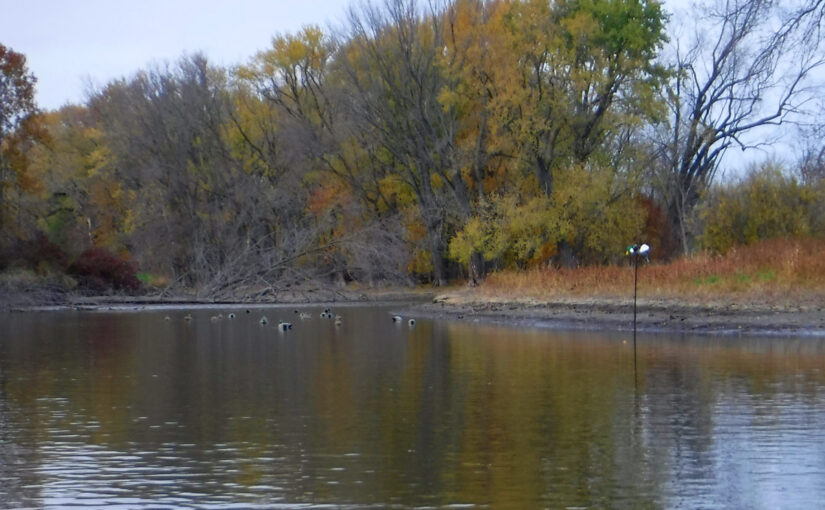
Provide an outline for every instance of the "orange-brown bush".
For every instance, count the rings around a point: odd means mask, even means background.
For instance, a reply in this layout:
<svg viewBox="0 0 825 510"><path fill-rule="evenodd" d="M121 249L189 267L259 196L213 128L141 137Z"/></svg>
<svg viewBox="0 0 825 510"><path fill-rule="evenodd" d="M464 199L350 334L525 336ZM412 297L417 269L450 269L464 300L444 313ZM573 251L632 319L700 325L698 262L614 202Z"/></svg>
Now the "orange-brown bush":
<svg viewBox="0 0 825 510"><path fill-rule="evenodd" d="M750 301L768 301L787 296L791 298L825 294L825 259L822 255L825 241L814 239L776 239L734 248L724 255L701 254L677 259L667 264L640 264L638 276L638 296L650 298L701 300L716 299ZM519 272L505 271L491 274L479 289L483 294L511 298L550 299L568 297L626 297L633 294L633 268L629 263L621 266L595 266L572 269L559 269L545 268Z"/></svg>

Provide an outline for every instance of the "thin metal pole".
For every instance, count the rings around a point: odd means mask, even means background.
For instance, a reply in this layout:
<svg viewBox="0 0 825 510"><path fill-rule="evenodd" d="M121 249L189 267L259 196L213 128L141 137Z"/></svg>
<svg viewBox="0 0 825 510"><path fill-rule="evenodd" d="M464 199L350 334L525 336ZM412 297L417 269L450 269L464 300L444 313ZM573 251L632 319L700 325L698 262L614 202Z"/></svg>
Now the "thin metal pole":
<svg viewBox="0 0 825 510"><path fill-rule="evenodd" d="M637 343L636 339L637 329L637 285L638 263L638 252L634 256L634 290L633 313L633 337L634 359L634 379L636 378L637 368Z"/></svg>

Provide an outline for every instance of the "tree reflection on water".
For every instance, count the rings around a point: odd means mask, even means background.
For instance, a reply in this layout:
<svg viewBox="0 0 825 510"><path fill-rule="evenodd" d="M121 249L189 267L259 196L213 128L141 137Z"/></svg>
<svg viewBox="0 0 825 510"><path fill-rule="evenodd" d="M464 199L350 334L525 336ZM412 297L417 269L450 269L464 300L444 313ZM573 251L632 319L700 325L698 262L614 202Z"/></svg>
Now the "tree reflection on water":
<svg viewBox="0 0 825 510"><path fill-rule="evenodd" d="M559 332L420 320L415 328L393 324L388 308L347 307L342 326L316 319L298 322L287 334L259 324L255 314L239 314L237 321L209 321L215 309L10 314L0 324L0 499L8 506L52 506L86 504L127 504L135 506L318 504L400 506L471 504L498 507L712 507L809 506L825 497L825 397L825 341L815 338L639 337L639 379L634 385L632 348L625 333ZM271 308L265 312L275 323L292 309Z"/></svg>

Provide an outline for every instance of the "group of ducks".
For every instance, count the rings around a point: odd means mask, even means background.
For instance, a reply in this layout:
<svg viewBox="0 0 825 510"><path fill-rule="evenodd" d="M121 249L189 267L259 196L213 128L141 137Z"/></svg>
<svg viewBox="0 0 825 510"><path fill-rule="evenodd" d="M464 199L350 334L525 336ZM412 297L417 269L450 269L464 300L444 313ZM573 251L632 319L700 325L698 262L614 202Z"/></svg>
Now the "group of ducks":
<svg viewBox="0 0 825 510"><path fill-rule="evenodd" d="M343 318L341 315L333 314L328 307L319 315L322 318L334 319L334 323L337 327L343 324ZM280 331L286 331L293 329L293 324L279 319L277 326ZM313 315L298 310L294 310L295 315L302 320L311 319ZM214 323L225 319L223 312L210 317L210 321ZM269 324L269 319L265 316L261 316L259 320L259 324L264 326ZM231 320L236 319L236 314L233 311L225 316ZM193 320L192 314L188 314L183 317L184 321L189 322ZM168 314L163 319L170 322L171 318ZM251 314L251 310L247 309L244 313Z"/></svg>
<svg viewBox="0 0 825 510"><path fill-rule="evenodd" d="M333 314L328 307L321 312L320 317L324 319L334 319L334 323L337 327L343 324L343 317L337 314ZM279 319L277 326L279 331L285 331L293 329L293 324ZM294 314L301 320L311 319L313 315L298 310L294 310ZM224 319L223 313L218 314L210 317L210 321L214 323ZM263 326L269 325L269 319L265 316L261 316L259 323ZM403 318L398 315L393 315L392 319L394 323L403 323ZM236 314L233 311L225 316L230 320L236 319ZM188 314L183 317L184 321L189 322L193 320L192 314ZM409 319L407 322L410 327L415 326L415 319ZM163 319L170 322L171 318L168 314ZM244 313L249 314L252 313L248 308Z"/></svg>

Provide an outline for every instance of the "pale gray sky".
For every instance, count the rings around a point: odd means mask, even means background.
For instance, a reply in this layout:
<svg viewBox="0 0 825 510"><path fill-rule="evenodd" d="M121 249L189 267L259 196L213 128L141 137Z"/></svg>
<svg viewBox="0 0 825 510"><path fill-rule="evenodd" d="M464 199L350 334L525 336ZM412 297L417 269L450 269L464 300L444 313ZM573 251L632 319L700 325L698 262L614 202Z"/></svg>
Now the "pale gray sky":
<svg viewBox="0 0 825 510"><path fill-rule="evenodd" d="M129 75L156 62L174 61L186 53L203 51L214 64L229 65L244 62L258 51L268 48L273 34L294 33L307 24L340 24L349 0L222 0L0 0L0 43L26 55L28 66L37 78L37 101L40 108L55 109L69 102L83 102L87 82L102 86L113 79Z"/></svg>
<svg viewBox="0 0 825 510"><path fill-rule="evenodd" d="M269 47L272 36L279 33L295 33L306 24L337 25L343 20L349 0L0 0L0 43L26 55L29 68L37 78L37 103L43 109L55 109L67 103L83 102L88 83L101 86L114 79L130 75L155 63L175 61L184 54L202 50L214 64L227 65L242 63L259 51ZM684 4L690 0L666 0L665 5Z"/></svg>
<svg viewBox="0 0 825 510"><path fill-rule="evenodd" d="M29 68L37 78L37 103L43 109L55 109L67 103L83 103L88 85L102 86L114 79L130 75L155 63L173 62L186 53L203 51L214 64L231 65L245 62L257 52L269 47L273 35L296 32L306 24L340 25L351 0L0 0L0 43L26 55ZM666 11L675 12L675 21L690 13L691 0L665 0ZM775 153L776 147L765 152Z"/></svg>

